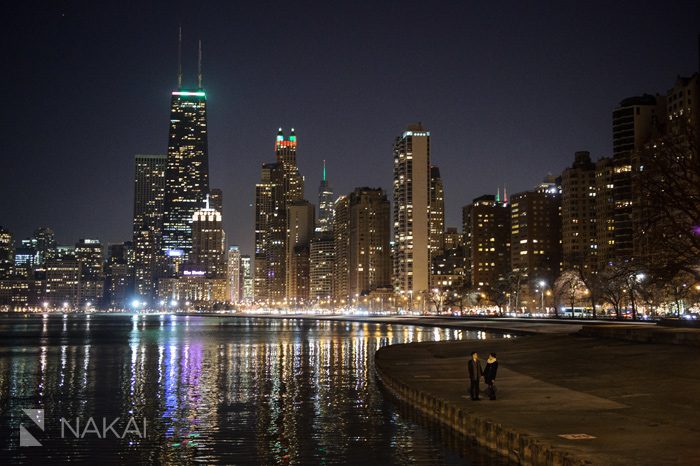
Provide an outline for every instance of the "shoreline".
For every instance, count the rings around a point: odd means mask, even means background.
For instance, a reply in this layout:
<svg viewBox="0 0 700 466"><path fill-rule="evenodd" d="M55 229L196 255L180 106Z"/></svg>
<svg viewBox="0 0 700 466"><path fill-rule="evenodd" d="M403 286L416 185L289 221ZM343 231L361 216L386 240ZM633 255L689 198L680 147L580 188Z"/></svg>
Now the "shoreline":
<svg viewBox="0 0 700 466"><path fill-rule="evenodd" d="M695 376L700 370L700 359L694 346L641 343L579 335L575 336L539 334L524 339L430 342L389 345L375 353L375 368L380 385L388 394L460 435L464 436L518 464L527 465L568 466L596 465L625 466L629 464L648 466L663 464L682 466L700 464L700 452L694 440L700 431L700 402L694 395L700 387L700 378ZM474 402L467 396L469 384L466 374L467 355L474 349L482 355L495 350L500 361L497 400ZM656 384L649 383L649 365L662 365L669 374ZM585 375L596 368L596 377Z"/></svg>

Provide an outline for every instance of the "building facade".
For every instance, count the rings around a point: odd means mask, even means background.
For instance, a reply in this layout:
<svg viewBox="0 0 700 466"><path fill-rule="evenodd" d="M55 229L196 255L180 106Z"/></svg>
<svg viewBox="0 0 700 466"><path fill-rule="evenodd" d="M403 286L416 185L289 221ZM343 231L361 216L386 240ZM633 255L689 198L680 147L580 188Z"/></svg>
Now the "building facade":
<svg viewBox="0 0 700 466"><path fill-rule="evenodd" d="M168 259L169 274L176 274L180 265L188 260L192 247L192 220L196 211L203 207L205 198L209 193L208 142L206 92L201 88L188 90L180 88L172 92L167 162L165 177L164 207L161 250Z"/></svg>
<svg viewBox="0 0 700 466"><path fill-rule="evenodd" d="M430 133L420 124L410 125L394 142L394 212L393 216L394 240L396 251L393 261L393 286L397 293L415 295L426 292L430 289Z"/></svg>

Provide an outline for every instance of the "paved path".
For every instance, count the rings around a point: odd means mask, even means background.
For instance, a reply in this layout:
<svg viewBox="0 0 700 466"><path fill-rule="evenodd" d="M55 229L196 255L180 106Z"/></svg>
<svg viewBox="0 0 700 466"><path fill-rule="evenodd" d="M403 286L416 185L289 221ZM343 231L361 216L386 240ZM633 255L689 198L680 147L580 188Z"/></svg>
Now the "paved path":
<svg viewBox="0 0 700 466"><path fill-rule="evenodd" d="M700 352L697 347L636 343L586 337L555 335L537 335L520 338L462 342L421 343L386 347L378 351L376 362L386 376L462 408L473 415L481 416L586 459L597 465L700 465ZM466 363L468 354L474 349L485 358L490 350L499 354L498 400L473 402L467 397ZM559 436L567 434L585 434L594 438L583 440L570 440Z"/></svg>

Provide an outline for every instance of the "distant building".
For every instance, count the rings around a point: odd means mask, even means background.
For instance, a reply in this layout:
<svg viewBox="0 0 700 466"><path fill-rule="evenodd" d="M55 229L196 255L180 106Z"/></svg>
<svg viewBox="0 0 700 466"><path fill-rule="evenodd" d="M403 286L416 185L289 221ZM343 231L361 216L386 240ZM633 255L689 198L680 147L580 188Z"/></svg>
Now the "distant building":
<svg viewBox="0 0 700 466"><path fill-rule="evenodd" d="M285 241L286 247L286 299L289 304L305 304L309 299L310 271L310 243L313 236L315 221L315 207L306 200L288 202L287 207L287 236Z"/></svg>
<svg viewBox="0 0 700 466"><path fill-rule="evenodd" d="M242 300L247 304L253 303L254 298L254 286L251 257L248 255L241 255L241 264Z"/></svg>
<svg viewBox="0 0 700 466"><path fill-rule="evenodd" d="M44 295L44 299L50 308L58 308L75 309L79 307L81 303L81 263L76 259L65 258L67 259L58 259L48 260L45 265L46 271L46 287Z"/></svg>
<svg viewBox="0 0 700 466"><path fill-rule="evenodd" d="M350 196L346 195L338 198L334 204L334 215L333 238L334 251L333 274L332 291L334 303L339 307L341 307L348 303L348 297L350 296L349 283L350 268L349 267L350 245L350 211L349 206Z"/></svg>
<svg viewBox="0 0 700 466"><path fill-rule="evenodd" d="M171 94L170 124L167 163L165 174L164 210L161 248L165 256L169 258L170 273L175 273L174 264L188 262L192 247L192 220L196 211L202 208L206 197L209 193L209 179L207 111L206 94L199 81L197 89L182 89L181 78L178 89Z"/></svg>
<svg viewBox="0 0 700 466"><path fill-rule="evenodd" d="M167 155L136 155L135 160L134 205L133 220L134 278L134 290L136 295L149 300L155 298L156 288L157 277L164 274L165 263L161 250L161 242L163 218L163 207L165 187L165 172L167 165Z"/></svg>
<svg viewBox="0 0 700 466"><path fill-rule="evenodd" d="M334 193L327 179L326 167L326 163L324 159L323 166L323 174L318 191L318 216L317 220L316 231L321 232L327 232L332 230L333 225L334 203Z"/></svg>
<svg viewBox="0 0 700 466"><path fill-rule="evenodd" d="M12 233L0 226L0 279L8 279L12 274L15 258L14 246Z"/></svg>
<svg viewBox="0 0 700 466"><path fill-rule="evenodd" d="M194 213L191 220L192 238L192 246L190 256L190 264L196 268L205 272L208 278L225 278L227 269L225 244L226 240L221 213L210 207L208 197L205 201L205 206Z"/></svg>
<svg viewBox="0 0 700 466"><path fill-rule="evenodd" d="M568 270L582 267L590 271L598 270L598 248L596 207L597 199L596 176L596 166L591 160L589 152L585 151L580 151L575 153L574 163L562 173L562 193L561 197L562 209L562 260L564 269Z"/></svg>
<svg viewBox="0 0 700 466"><path fill-rule="evenodd" d="M164 278L158 281L158 293L159 299L171 303L171 306L181 309L211 309L219 307L223 308L228 301L229 293L229 285L226 278L208 278L202 275L185 275L175 278Z"/></svg>
<svg viewBox="0 0 700 466"><path fill-rule="evenodd" d="M229 290L228 301L233 304L237 304L242 300L241 295L241 256L239 246L229 246L227 256L227 274Z"/></svg>
<svg viewBox="0 0 700 466"><path fill-rule="evenodd" d="M548 177L533 190L516 194L510 198L511 216L511 267L513 272L521 274L534 284L544 280L549 288L553 285L554 281L559 274L562 254L561 217L561 193L560 186L553 177Z"/></svg>
<svg viewBox="0 0 700 466"><path fill-rule="evenodd" d="M461 235L456 227L447 227L444 234L444 250L447 251L464 247L463 246L463 239Z"/></svg>
<svg viewBox="0 0 700 466"><path fill-rule="evenodd" d="M644 94L646 95L625 98L612 113L613 147L613 154L610 165L600 161L601 167L611 171L610 182L605 187L604 195L609 192L612 196L611 211L599 211L599 217L603 216L603 225L609 229L608 244L602 244L599 253L603 262L615 261L628 259L633 256L635 231L634 217L635 207L640 199L635 195L634 180L637 169L634 165L634 154L641 149L662 131L662 126L666 119L666 96Z"/></svg>
<svg viewBox="0 0 700 466"><path fill-rule="evenodd" d="M97 306L103 299L105 277L103 268L104 256L102 246L99 240L95 239L80 239L75 246L75 257L80 266L79 307Z"/></svg>
<svg viewBox="0 0 700 466"><path fill-rule="evenodd" d="M108 258L106 263L105 272L104 298L103 303L105 307L112 308L127 308L130 298L133 293L133 268L132 268L134 252L133 247L133 243L129 242L124 243L108 245Z"/></svg>
<svg viewBox="0 0 700 466"><path fill-rule="evenodd" d="M432 166L430 172L430 228L429 239L431 256L436 256L441 255L444 249L445 210L444 199L444 188L438 167Z"/></svg>
<svg viewBox="0 0 700 466"><path fill-rule="evenodd" d="M331 227L330 231L317 232L311 241L310 246L310 286L309 299L318 304L324 301L329 304L332 297L334 254L334 241Z"/></svg>
<svg viewBox="0 0 700 466"><path fill-rule="evenodd" d="M335 236L336 271L336 299L356 302L360 296L367 296L375 289L391 287L390 221L390 206L386 195L381 188L355 188L351 194L342 198L336 204L336 218L335 225L338 230Z"/></svg>
<svg viewBox="0 0 700 466"><path fill-rule="evenodd" d="M209 207L219 212L223 217L223 190L216 188L211 188L209 195Z"/></svg>
<svg viewBox="0 0 700 466"><path fill-rule="evenodd" d="M40 227L34 231L33 237L38 256L37 264L42 265L47 260L55 258L57 245L53 230L47 227Z"/></svg>
<svg viewBox="0 0 700 466"><path fill-rule="evenodd" d="M394 291L401 293L409 293L413 296L429 290L430 286L430 170L430 133L419 124L411 125L394 142L394 241L396 245L393 268Z"/></svg>
<svg viewBox="0 0 700 466"><path fill-rule="evenodd" d="M511 210L507 198L501 200L499 196L485 195L474 199L472 203L463 209L463 221L466 241L468 246L466 251L469 271L471 275L471 283L475 288L484 289L494 286L506 279L510 271L511 247L511 221L510 216Z"/></svg>
<svg viewBox="0 0 700 466"><path fill-rule="evenodd" d="M254 265L255 283L255 301L260 302L281 302L289 296L287 290L288 276L286 269L288 262L288 251L292 251L287 246L287 206L295 202L303 200L304 180L299 172L296 161L297 145L297 137L293 128L287 138L280 127L275 144L276 163L264 164L261 171L261 180L256 186L255 213L255 261Z"/></svg>

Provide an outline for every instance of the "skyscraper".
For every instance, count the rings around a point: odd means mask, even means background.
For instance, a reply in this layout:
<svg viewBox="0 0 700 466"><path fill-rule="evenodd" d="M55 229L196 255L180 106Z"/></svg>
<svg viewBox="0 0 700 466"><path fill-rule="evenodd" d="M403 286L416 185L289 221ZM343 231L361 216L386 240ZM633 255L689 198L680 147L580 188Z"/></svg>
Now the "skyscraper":
<svg viewBox="0 0 700 466"><path fill-rule="evenodd" d="M326 163L324 159L323 166L323 174L318 191L318 208L319 212L317 222L316 231L321 232L326 232L332 230L333 224L333 216L334 208L333 204L334 200L334 193L327 180Z"/></svg>
<svg viewBox="0 0 700 466"><path fill-rule="evenodd" d="M314 230L314 206L306 200L290 202L287 206L287 237L285 241L286 247L286 298L289 304L302 304L309 300L309 265L310 243Z"/></svg>
<svg viewBox="0 0 700 466"><path fill-rule="evenodd" d="M171 259L171 272L177 263L186 262L192 249L192 217L204 204L205 197L209 194L208 148L207 131L206 94L202 86L201 61L201 41L200 44L198 84L194 89L182 88L182 74L180 69L178 77L178 89L172 92L171 99L170 126L165 184L162 248L165 255Z"/></svg>
<svg viewBox="0 0 700 466"><path fill-rule="evenodd" d="M239 247L234 245L235 246L229 246L228 250L227 265L227 274L229 289L229 302L233 304L239 303L241 300L241 256Z"/></svg>
<svg viewBox="0 0 700 466"><path fill-rule="evenodd" d="M190 262L193 267L199 271L204 271L207 278L225 278L227 267L226 261L225 234L223 227L221 213L209 206L208 196L205 202L205 206L194 213L191 221L192 227L192 247L190 257Z"/></svg>
<svg viewBox="0 0 700 466"><path fill-rule="evenodd" d="M560 187L554 178L549 176L533 190L516 194L511 197L511 267L514 272L518 272L526 276L531 284L531 292L540 281L543 280L551 287L559 273L562 254L561 217L561 192Z"/></svg>
<svg viewBox="0 0 700 466"><path fill-rule="evenodd" d="M432 166L430 172L430 227L429 240L431 256L437 256L443 253L444 247L444 232L445 218L444 195L444 188L438 167Z"/></svg>
<svg viewBox="0 0 700 466"><path fill-rule="evenodd" d="M430 134L420 123L409 126L395 141L394 148L394 237L396 252L394 259L394 290L400 293L409 293L413 296L429 290L430 282Z"/></svg>
<svg viewBox="0 0 700 466"><path fill-rule="evenodd" d="M612 161L612 181L610 189L612 194L612 211L609 217L612 237L611 247L602 249L603 260L610 261L630 259L633 254L635 232L634 217L637 202L634 185L638 167L634 166L634 154L643 148L645 144L658 135L666 118L666 96L644 94L646 95L625 98L612 113L613 152Z"/></svg>
<svg viewBox="0 0 700 466"><path fill-rule="evenodd" d="M474 199L471 204L463 208L463 220L468 268L470 272L472 285L477 288L484 289L495 286L499 282L505 279L510 269L511 228L510 221L511 210L507 201L502 201L493 195L485 195Z"/></svg>
<svg viewBox="0 0 700 466"><path fill-rule="evenodd" d="M585 151L580 151L575 153L574 163L562 173L562 194L561 198L562 206L562 257L564 269L583 268L593 272L597 269L597 257L598 247L596 225L596 172L595 165L591 160L589 152Z"/></svg>
<svg viewBox="0 0 700 466"><path fill-rule="evenodd" d="M80 271L80 277L78 299L78 306L82 307L89 304L95 306L102 300L104 284L103 251L100 241L96 239L80 239L75 246L75 255Z"/></svg>
<svg viewBox="0 0 700 466"><path fill-rule="evenodd" d="M248 255L241 255L241 270L242 292L242 300L246 303L251 303L254 298L254 290L253 273L251 261L251 257Z"/></svg>
<svg viewBox="0 0 700 466"><path fill-rule="evenodd" d="M13 237L12 233L0 226L0 279L9 278L12 272L14 261L15 251L14 253Z"/></svg>
<svg viewBox="0 0 700 466"><path fill-rule="evenodd" d="M56 254L56 249L57 245L54 233L52 229L47 227L40 227L34 231L34 238L38 255L38 264L43 264L46 260L53 259Z"/></svg>
<svg viewBox="0 0 700 466"><path fill-rule="evenodd" d="M164 266L161 250L161 240L163 217L163 204L165 188L165 172L167 164L167 155L135 155L133 231L134 263L134 279L135 293L144 298L153 298L156 291L156 280Z"/></svg>
<svg viewBox="0 0 700 466"><path fill-rule="evenodd" d="M211 188L209 196L209 204L212 209L216 210L223 215L223 193L221 189L217 188Z"/></svg>
<svg viewBox="0 0 700 466"><path fill-rule="evenodd" d="M328 301L332 298L333 286L334 243L332 228L331 231L324 231L316 233L310 244L310 286L309 298L318 303L322 301Z"/></svg>
<svg viewBox="0 0 700 466"><path fill-rule="evenodd" d="M366 296L376 289L391 287L390 216L390 205L386 195L381 188L357 188L350 194L341 198L336 204L335 234L336 272L334 277L336 290L335 298L355 303L360 296Z"/></svg>
<svg viewBox="0 0 700 466"><path fill-rule="evenodd" d="M297 138L293 129L287 138L280 127L276 137L275 146L276 163L264 164L261 173L261 180L256 186L255 218L256 228L255 273L255 301L278 302L286 298L287 275L286 271L287 261L287 206L294 202L303 200L304 182L296 164Z"/></svg>
<svg viewBox="0 0 700 466"><path fill-rule="evenodd" d="M349 227L350 229L349 221L350 217L349 206L349 195L345 195L338 198L334 204L334 224L333 228L334 248L333 279L332 288L333 298L337 306L342 306L348 303L349 289Z"/></svg>

